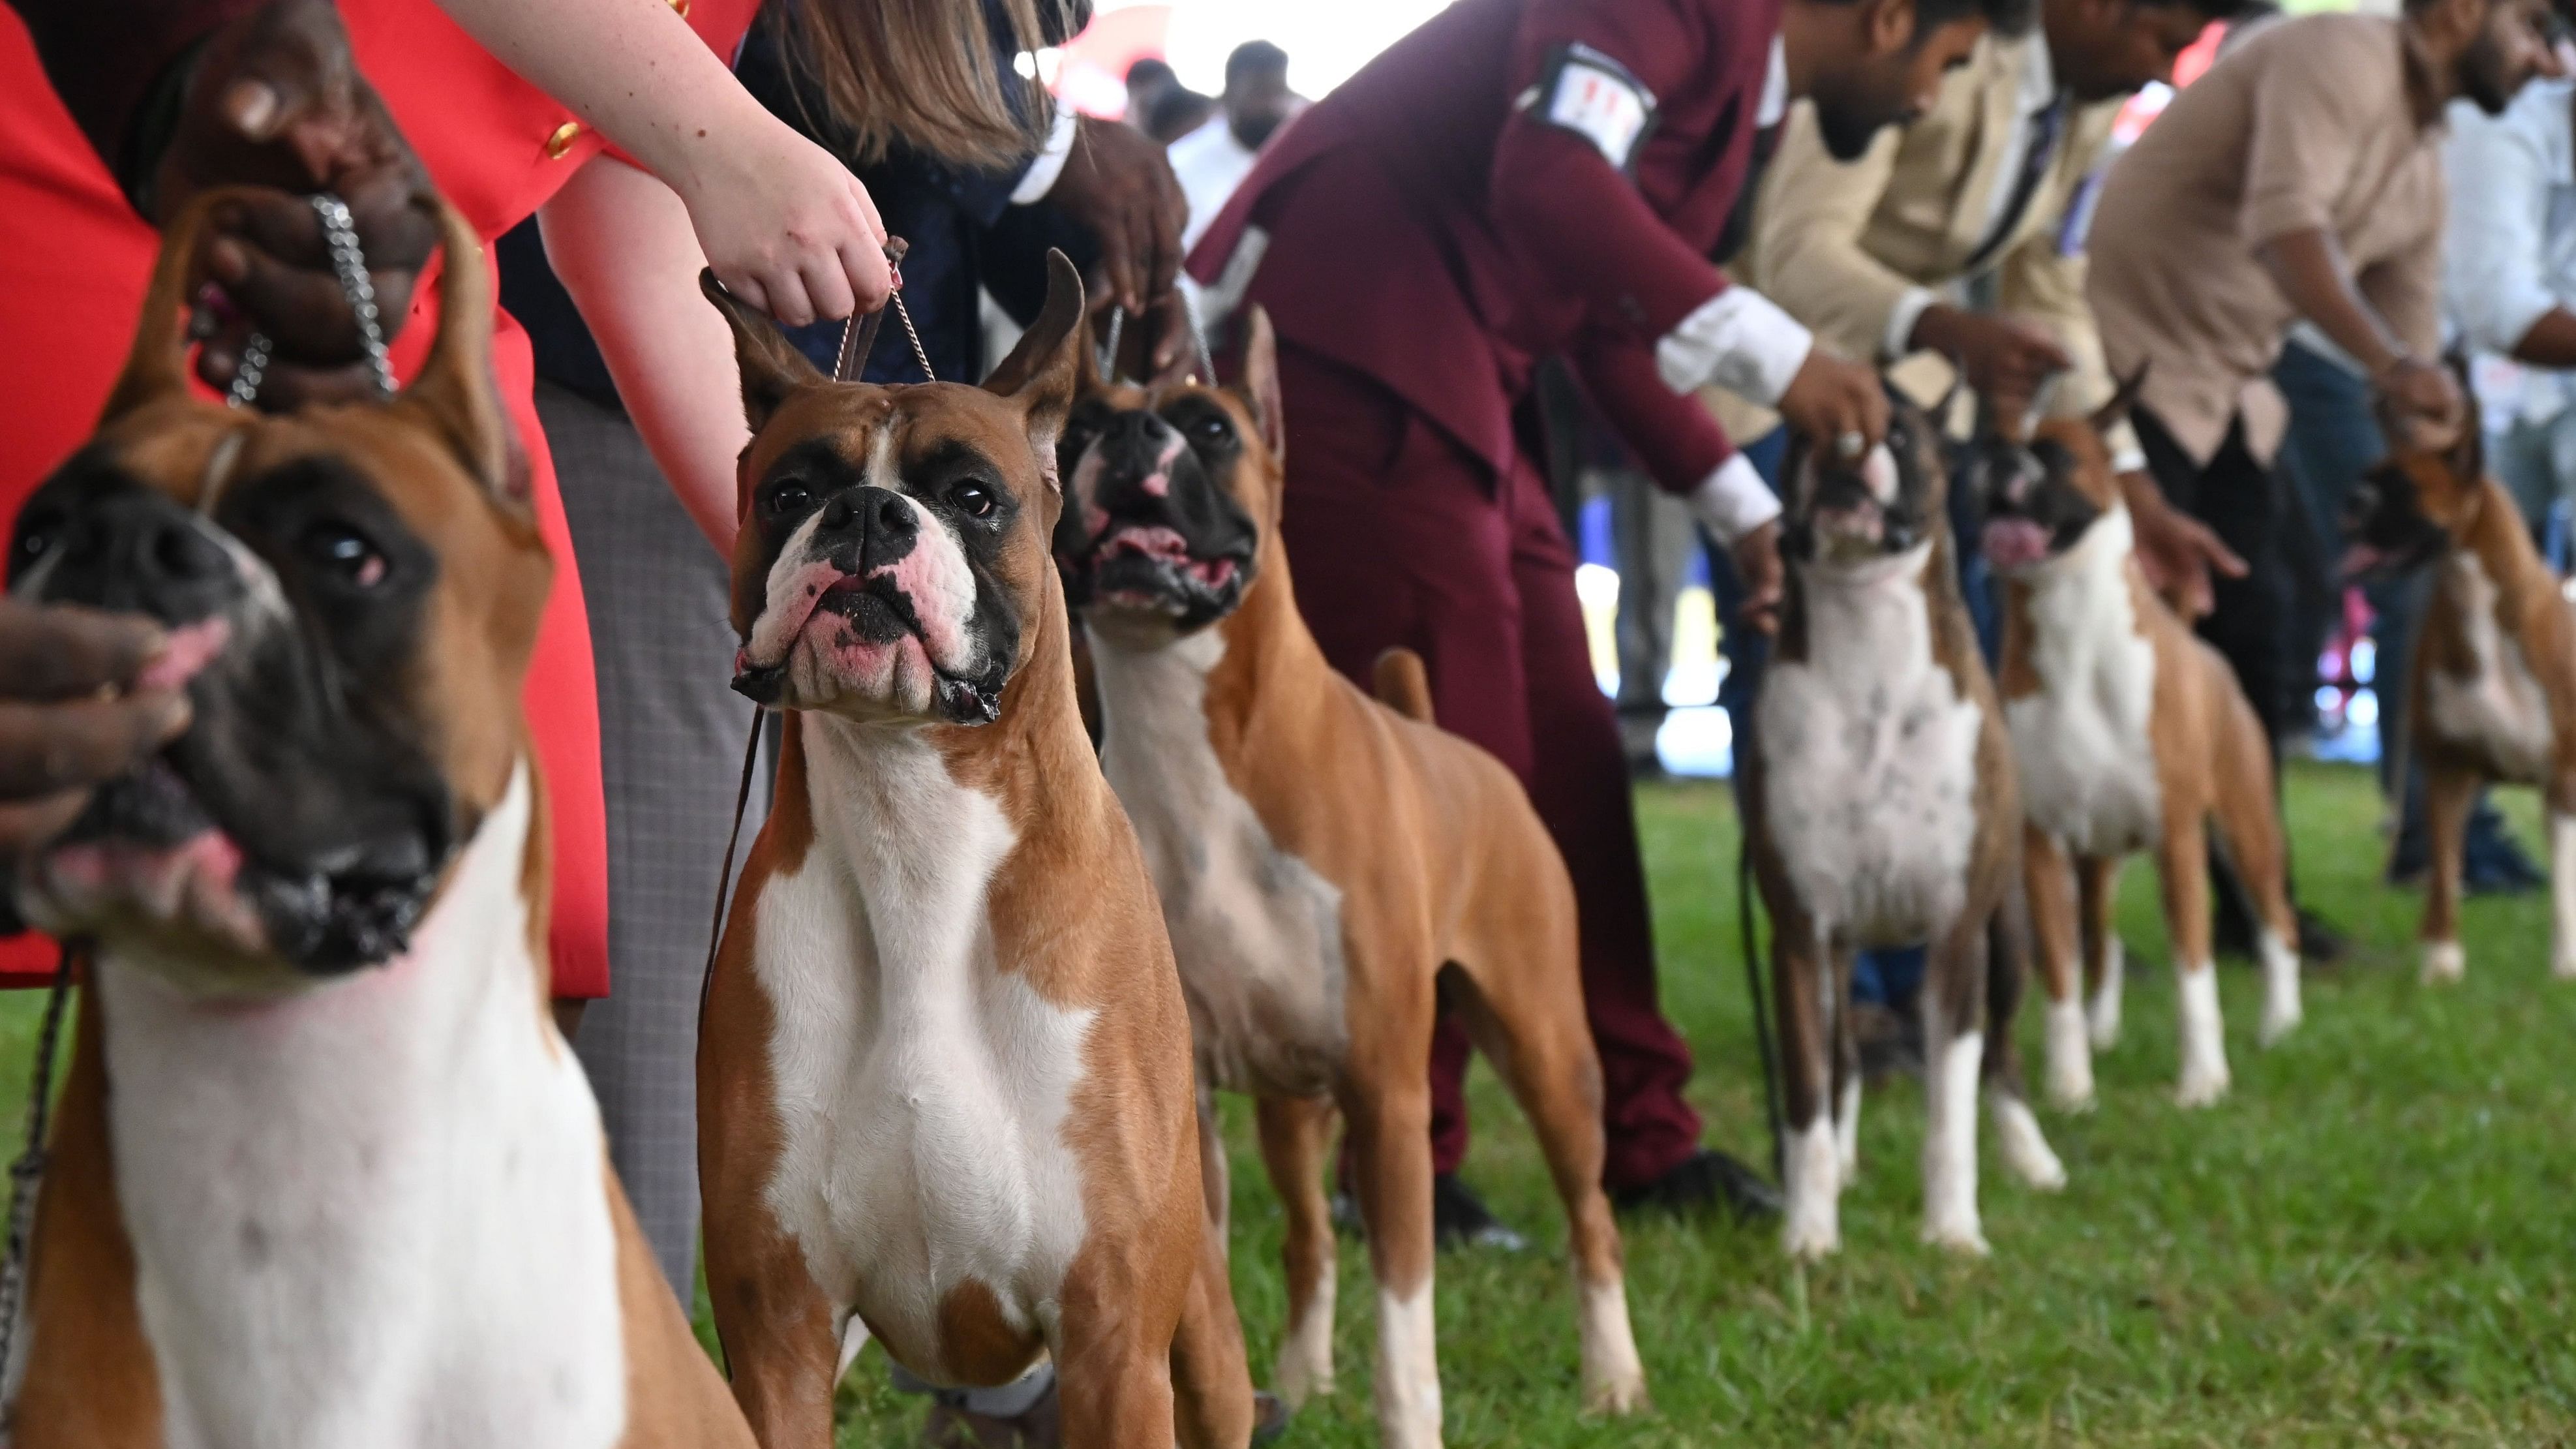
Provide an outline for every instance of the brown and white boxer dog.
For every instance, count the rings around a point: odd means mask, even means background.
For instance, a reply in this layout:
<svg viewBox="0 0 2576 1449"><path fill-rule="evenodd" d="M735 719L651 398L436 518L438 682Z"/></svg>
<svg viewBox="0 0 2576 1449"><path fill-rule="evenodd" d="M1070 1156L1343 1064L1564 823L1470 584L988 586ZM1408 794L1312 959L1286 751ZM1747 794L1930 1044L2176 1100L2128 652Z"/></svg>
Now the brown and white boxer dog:
<svg viewBox="0 0 2576 1449"><path fill-rule="evenodd" d="M1005 1384L1051 1353L1059 1376L1063 1442L1100 1449L1174 1443L1241 1448L1252 1432L1252 1397L1219 1239L1205 1217L1196 1148L1188 1014L1135 835L1100 773L1077 710L1065 602L1047 544L1061 503L1054 461L1084 345L1080 280L1058 253L1043 316L984 386L831 384L767 320L707 285L734 329L752 441L741 463L747 511L735 551L734 619L743 639L737 688L787 716L775 797L732 906L704 1015L700 1055L701 1159L709 1288L737 1394L764 1449L828 1446L843 1344L860 1324L917 1376L952 1386Z"/></svg>
<svg viewBox="0 0 2576 1449"><path fill-rule="evenodd" d="M1276 1389L1291 1405L1331 1387L1335 1241L1322 1176L1336 1103L1351 1127L1359 1206L1379 1287L1376 1409L1387 1445L1437 1445L1442 1417L1432 1317L1433 1237L1427 1065L1438 997L1449 991L1531 1119L1570 1215L1586 1405L1615 1413L1644 1406L1645 1385L1627 1314L1620 1238L1600 1181L1605 1152L1599 1068L1580 996L1573 891L1561 858L1515 777L1494 757L1433 725L1421 661L1403 650L1380 660L1375 700L1332 669L1299 614L1279 530L1282 419L1270 323L1252 311L1239 386L1104 387L1091 378L1059 454L1070 497L1055 547L1087 629L1102 721L1101 765L1135 823L1156 879L1190 1009L1201 1085L1255 1095L1264 1160L1287 1213L1289 1322L1276 1371ZM1210 1101L1203 1109L1212 1204L1222 1216L1226 1186Z"/></svg>
<svg viewBox="0 0 2576 1449"><path fill-rule="evenodd" d="M158 678L188 688L193 725L143 772L104 788L72 831L12 884L30 921L92 944L79 1032L38 1215L12 1431L18 1449L165 1446L749 1446L749 1432L661 1277L609 1165L597 1107L547 1008L547 823L519 701L551 569L491 377L489 273L471 226L445 210L440 329L421 375L395 400L264 417L192 396L177 332L198 230L233 194L211 193L175 222L144 305L142 329L97 436L34 496L19 519L9 573L20 596L152 614L173 633Z"/></svg>
<svg viewBox="0 0 2576 1449"><path fill-rule="evenodd" d="M2091 418L2041 421L2025 444L2003 434L1976 443L1970 467L1983 518L1982 551L2005 584L2006 615L1999 687L2016 758L2026 821L2024 870L2047 1007L2047 1082L2052 1101L2068 1110L2090 1107L2094 1093L2091 1052L2117 1040L2124 959L2112 918L2118 872L2126 856L2153 851L2179 980L2181 1059L2177 1101L2190 1108L2214 1103L2230 1085L2211 944L2209 841L2212 830L2254 903L2267 996L2258 1039L2269 1046L2300 1022L2300 965L2268 742L2230 667L2147 584L2134 555L2134 534L2099 430L2126 412L2135 381ZM2091 1000L2090 1021L2077 973L2078 947Z"/></svg>
<svg viewBox="0 0 2576 1449"><path fill-rule="evenodd" d="M2004 724L1957 582L1941 440L1925 412L1892 390L1888 441L1857 466L1809 457L1790 471L1783 544L1789 581L1779 636L1756 703L1752 748L1741 751L1747 844L1770 917L1791 1140L1786 1146L1784 1248L1795 1257L1820 1257L1839 1249L1838 1193L1856 1169L1861 1080L1847 994L1858 950L1929 942L1922 1001L1928 1129L1922 1156L1925 1240L1960 1251L1985 1253L1977 1196L1976 1105L1981 1083L1989 1091L2006 1161L2031 1185L2055 1190L2065 1176L2024 1099L2010 1031L2025 969L2026 927L2018 912L2021 811Z"/></svg>
<svg viewBox="0 0 2576 1449"><path fill-rule="evenodd" d="M2430 442L2393 435L2391 458L2364 478L2348 518L2349 572L2404 572L2436 558L2433 587L2419 627L2404 723L2425 778L2431 868L2420 931L2424 981L2454 983L2466 972L2459 927L2464 831L2477 791L2489 782L2538 786L2547 812L2552 892L2552 975L2576 980L2576 620L2559 581L2539 554L2511 495L2486 473L2474 394L2463 380L2469 412L2456 441Z"/></svg>

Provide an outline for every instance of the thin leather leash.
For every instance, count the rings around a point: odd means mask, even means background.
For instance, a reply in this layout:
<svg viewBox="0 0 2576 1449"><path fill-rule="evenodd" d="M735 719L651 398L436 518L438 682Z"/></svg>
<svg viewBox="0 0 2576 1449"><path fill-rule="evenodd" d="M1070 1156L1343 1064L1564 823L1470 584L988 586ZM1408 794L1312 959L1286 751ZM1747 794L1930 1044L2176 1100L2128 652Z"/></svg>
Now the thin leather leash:
<svg viewBox="0 0 2576 1449"><path fill-rule="evenodd" d="M746 743L734 808L713 905L708 945L703 966L698 1016L702 1028L721 942L741 830L755 773L766 711L755 705ZM856 383L871 354L888 308L882 308L852 320L844 329L832 377L836 384ZM895 283L888 299L926 380L937 381L924 346L903 299L899 265L908 253L908 242L890 235L883 246Z"/></svg>

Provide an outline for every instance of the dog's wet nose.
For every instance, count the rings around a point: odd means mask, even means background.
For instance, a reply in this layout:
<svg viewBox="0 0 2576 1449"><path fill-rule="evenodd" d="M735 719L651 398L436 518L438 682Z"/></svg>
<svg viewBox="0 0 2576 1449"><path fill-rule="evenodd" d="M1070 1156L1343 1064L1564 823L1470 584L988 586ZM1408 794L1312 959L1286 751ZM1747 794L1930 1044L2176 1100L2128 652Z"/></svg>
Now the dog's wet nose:
<svg viewBox="0 0 2576 1449"><path fill-rule="evenodd" d="M191 622L222 610L243 587L238 569L210 525L171 499L144 490L118 491L91 498L53 519L31 523L22 551L53 560L43 588L47 599L146 612L172 623Z"/></svg>

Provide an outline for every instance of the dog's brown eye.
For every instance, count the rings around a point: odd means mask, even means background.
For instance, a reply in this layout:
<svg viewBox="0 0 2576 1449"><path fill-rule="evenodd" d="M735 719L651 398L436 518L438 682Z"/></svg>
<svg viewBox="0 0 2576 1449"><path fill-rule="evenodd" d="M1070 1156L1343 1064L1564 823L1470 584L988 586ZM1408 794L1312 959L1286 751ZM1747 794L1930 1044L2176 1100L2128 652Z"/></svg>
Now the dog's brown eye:
<svg viewBox="0 0 2576 1449"><path fill-rule="evenodd" d="M302 550L307 559L320 570L341 582L360 589L370 589L382 582L388 570L387 559L365 536L344 525L333 523L321 523L308 530L302 542Z"/></svg>
<svg viewBox="0 0 2576 1449"><path fill-rule="evenodd" d="M1196 440L1207 443L1220 443L1231 437L1232 429L1226 418L1221 415L1211 413L1203 416L1191 425L1190 432Z"/></svg>
<svg viewBox="0 0 2576 1449"><path fill-rule="evenodd" d="M997 499L991 491L978 483L967 482L956 485L948 494L950 504L971 517L980 518L989 517L997 508Z"/></svg>
<svg viewBox="0 0 2576 1449"><path fill-rule="evenodd" d="M772 517L781 517L801 511L812 501L812 493L800 482L792 478L773 483L764 496L764 506Z"/></svg>

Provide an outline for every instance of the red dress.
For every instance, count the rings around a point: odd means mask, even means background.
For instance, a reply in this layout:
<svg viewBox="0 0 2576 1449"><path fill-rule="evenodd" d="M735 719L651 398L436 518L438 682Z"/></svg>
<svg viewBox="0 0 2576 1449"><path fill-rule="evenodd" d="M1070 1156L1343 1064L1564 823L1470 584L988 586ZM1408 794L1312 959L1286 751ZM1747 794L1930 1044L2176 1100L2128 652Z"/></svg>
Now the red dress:
<svg viewBox="0 0 2576 1449"><path fill-rule="evenodd" d="M14 12L0 12L0 391L9 421L0 431L0 528L6 527L38 483L89 436L134 333L158 235L133 212L47 82L27 32ZM490 241L528 217L603 143L565 108L496 61L429 0L340 0L357 58L443 192ZM526 334L496 306L495 371L530 461L541 531L558 564L523 698L548 790L553 838L552 967L556 995L595 998L608 992L606 834L593 663L581 590L550 455L533 406L533 368ZM680 0L691 26L721 56L731 58L758 0ZM436 288L424 277L392 353L398 377L413 374L435 331ZM31 935L0 941L0 984L29 985L49 979L55 955L50 941Z"/></svg>

